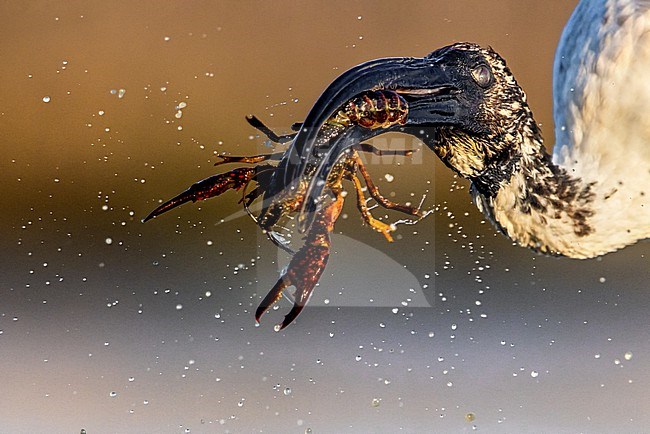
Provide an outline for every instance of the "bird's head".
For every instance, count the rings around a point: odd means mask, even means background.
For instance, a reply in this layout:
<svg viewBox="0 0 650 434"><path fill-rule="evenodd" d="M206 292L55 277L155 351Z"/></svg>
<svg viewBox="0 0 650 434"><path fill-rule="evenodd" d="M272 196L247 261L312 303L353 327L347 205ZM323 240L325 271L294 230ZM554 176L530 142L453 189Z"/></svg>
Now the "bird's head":
<svg viewBox="0 0 650 434"><path fill-rule="evenodd" d="M523 136L533 137L541 141L541 135L526 101L526 95L516 81L503 58L490 48L483 48L475 44L459 43L434 51L425 58L437 66L443 86L449 86L449 104L452 109L443 116L434 116L444 97L426 99L413 98L414 122L431 127L427 143L445 164L466 178L474 179L482 176L488 170L499 166L521 152Z"/></svg>
<svg viewBox="0 0 650 434"><path fill-rule="evenodd" d="M423 58L392 58L380 59L360 65L343 74L328 87L311 110L288 155L285 176L286 183L302 175L308 163L315 164L318 168L311 184L299 222L302 229L309 225L326 180L333 165L346 149L381 132L402 131L421 137L448 166L466 178L476 179L519 153L523 134L537 138L540 134L527 104L525 95L502 58L494 50L469 43L458 43L437 50ZM381 131L371 130L358 126L337 138L324 149L315 146L315 139L321 126L347 101L368 90L385 90L397 92L407 103L408 111L405 123L393 125Z"/></svg>

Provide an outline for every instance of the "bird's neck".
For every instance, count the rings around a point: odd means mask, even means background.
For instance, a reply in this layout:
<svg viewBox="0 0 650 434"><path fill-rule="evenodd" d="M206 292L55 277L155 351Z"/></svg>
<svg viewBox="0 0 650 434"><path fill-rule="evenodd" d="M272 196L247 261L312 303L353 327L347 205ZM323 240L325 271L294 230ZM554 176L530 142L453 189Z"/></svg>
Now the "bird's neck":
<svg viewBox="0 0 650 434"><path fill-rule="evenodd" d="M587 248L582 247L584 241L593 231L589 220L593 213L592 204L594 196L591 185L571 175L553 163L542 142L541 136L537 129L528 130L514 139L516 143L509 143L503 149L511 149L503 158L492 161L478 176L472 177L472 194L479 209L503 232L519 244L548 254L569 256L578 258L591 256Z"/></svg>

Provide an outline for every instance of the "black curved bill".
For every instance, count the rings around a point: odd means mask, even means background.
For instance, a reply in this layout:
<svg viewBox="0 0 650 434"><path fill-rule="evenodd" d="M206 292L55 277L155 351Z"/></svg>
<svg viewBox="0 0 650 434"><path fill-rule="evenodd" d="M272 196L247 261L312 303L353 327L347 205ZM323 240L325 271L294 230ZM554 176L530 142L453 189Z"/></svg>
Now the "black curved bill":
<svg viewBox="0 0 650 434"><path fill-rule="evenodd" d="M287 153L280 164L279 175L285 174L277 190L288 187L297 179L303 176L308 165L313 163L318 169L310 182L303 208L298 218L298 228L303 233L312 223L324 188L331 169L346 150L366 139L388 131L398 129L399 125L381 130L373 130L357 126L351 128L328 145L327 150L314 149L318 133L325 122L348 101L364 91L382 89L393 90L403 96L409 105L406 126L455 124L463 117L462 108L455 96L460 92L454 84L454 80L436 58L387 58L374 60L357 66L342 74L323 92L310 111Z"/></svg>

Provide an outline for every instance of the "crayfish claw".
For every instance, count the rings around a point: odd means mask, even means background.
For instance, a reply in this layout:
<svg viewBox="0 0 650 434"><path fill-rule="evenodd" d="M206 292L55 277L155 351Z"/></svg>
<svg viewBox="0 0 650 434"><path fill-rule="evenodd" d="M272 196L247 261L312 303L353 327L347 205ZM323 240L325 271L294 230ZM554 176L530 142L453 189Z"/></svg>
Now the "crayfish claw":
<svg viewBox="0 0 650 434"><path fill-rule="evenodd" d="M312 272L315 270L290 270L284 275L280 277L274 286L265 297L257 308L255 318L258 324L262 316L265 313L278 301L282 298L282 291L289 286L293 284L289 279L288 274L296 274L296 272L303 274ZM294 321L307 303L320 276L320 272L317 271L316 279L314 279L305 286L297 285L295 301L290 311L284 318L282 323L276 325L275 329L278 331L283 329Z"/></svg>
<svg viewBox="0 0 650 434"><path fill-rule="evenodd" d="M302 305L295 303L289 313L285 316L283 321L282 322L282 323L277 325L277 331L279 331L283 329L293 322L295 319L300 313L304 307L304 305Z"/></svg>
<svg viewBox="0 0 650 434"><path fill-rule="evenodd" d="M292 284L286 274L279 278L273 287L262 301L255 312L255 320L259 324L261 318L276 302L282 298L282 291ZM286 314L282 323L276 325L275 328L278 332L293 322L305 306L306 300L302 297L297 298L288 314ZM310 296L313 289L312 287L308 292L307 298ZM300 291L301 293L305 293L305 291Z"/></svg>
<svg viewBox="0 0 650 434"><path fill-rule="evenodd" d="M311 226L304 245L292 258L286 270L262 301L256 311L255 317L258 323L262 315L276 302L281 298L283 290L289 286L295 286L296 290L292 309L285 317L282 323L276 326L276 330L281 330L294 321L308 302L324 270L329 258L331 245L330 234L341 212L344 200L342 195L337 195L336 199L318 212L315 223Z"/></svg>
<svg viewBox="0 0 650 434"><path fill-rule="evenodd" d="M193 195L190 191L190 188L180 194L165 202L160 205L152 211L144 218L141 220L143 224L144 223L164 213L185 203L196 199L193 199Z"/></svg>
<svg viewBox="0 0 650 434"><path fill-rule="evenodd" d="M279 300L282 296L282 292L289 284L284 276L281 276L278 280L274 286L265 297L260 304L257 309L255 315L255 319L257 323L259 323L262 315L270 309L272 305Z"/></svg>
<svg viewBox="0 0 650 434"><path fill-rule="evenodd" d="M275 285L269 292L257 308L255 315L255 319L259 324L262 315L270 309L272 305L276 303L282 296L282 291L290 285L286 277L282 275ZM280 331L293 322L302 310L305 304L296 300L290 312L286 315L281 323L275 326L276 331Z"/></svg>
<svg viewBox="0 0 650 434"><path fill-rule="evenodd" d="M261 316L271 308L271 306L282 298L282 291L286 288L292 285L296 287L295 298L293 306L289 313L285 317L282 323L275 328L279 331L294 321L307 303L324 269L326 263L329 257L329 247L306 244L296 254L291 260L286 272L280 277L274 286L265 297L257 308L255 318L259 324Z"/></svg>
<svg viewBox="0 0 650 434"><path fill-rule="evenodd" d="M259 169L259 165L258 167L249 168L245 167L232 170L228 172L212 176L197 182L178 195L160 205L142 220L143 223L159 215L190 201L195 202L217 196L229 189L238 190L249 183L254 177Z"/></svg>

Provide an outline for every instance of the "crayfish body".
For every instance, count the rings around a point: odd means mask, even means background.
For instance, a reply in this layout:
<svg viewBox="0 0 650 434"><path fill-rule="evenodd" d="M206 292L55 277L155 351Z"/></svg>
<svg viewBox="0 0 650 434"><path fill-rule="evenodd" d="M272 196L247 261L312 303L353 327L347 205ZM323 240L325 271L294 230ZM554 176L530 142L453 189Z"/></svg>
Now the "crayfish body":
<svg viewBox="0 0 650 434"><path fill-rule="evenodd" d="M211 176L192 185L188 189L157 207L142 221L145 222L187 202L194 202L218 196L228 190L243 190L244 194L240 202L259 227L266 232L270 240L293 255L286 270L260 304L255 314L256 322L276 302L280 299L285 288L292 286L296 288L293 307L276 330L280 330L293 322L307 303L326 266L330 254L331 244L330 235L343 207L345 196L343 186L343 180L352 181L357 197L357 206L364 222L391 242L395 226L375 219L367 205L362 178L369 194L381 207L398 211L421 219L423 215L419 208L395 203L382 196L372 180L359 153L368 152L377 155L394 155L409 156L414 152L410 150L381 150L367 143L356 143L336 163L329 174L321 199L322 203L300 249L294 252L283 242L279 241L276 229L285 221L301 211L311 176L317 171L315 166L308 167L304 176L292 188L288 188L271 197L267 197L275 172L281 169L281 165L270 164L283 159L285 152L251 156L220 156L221 161L214 164L238 163L253 164L253 167L239 167L223 173ZM354 97L342 106L319 130L317 140L322 147L353 129L382 129L404 124L408 114L408 104L398 93L387 90L371 90ZM248 122L274 142L279 144L292 141L296 134L278 136L255 117L247 117ZM248 207L259 197L265 202L260 215L255 216ZM256 184L254 189L246 194L247 186L252 183Z"/></svg>

